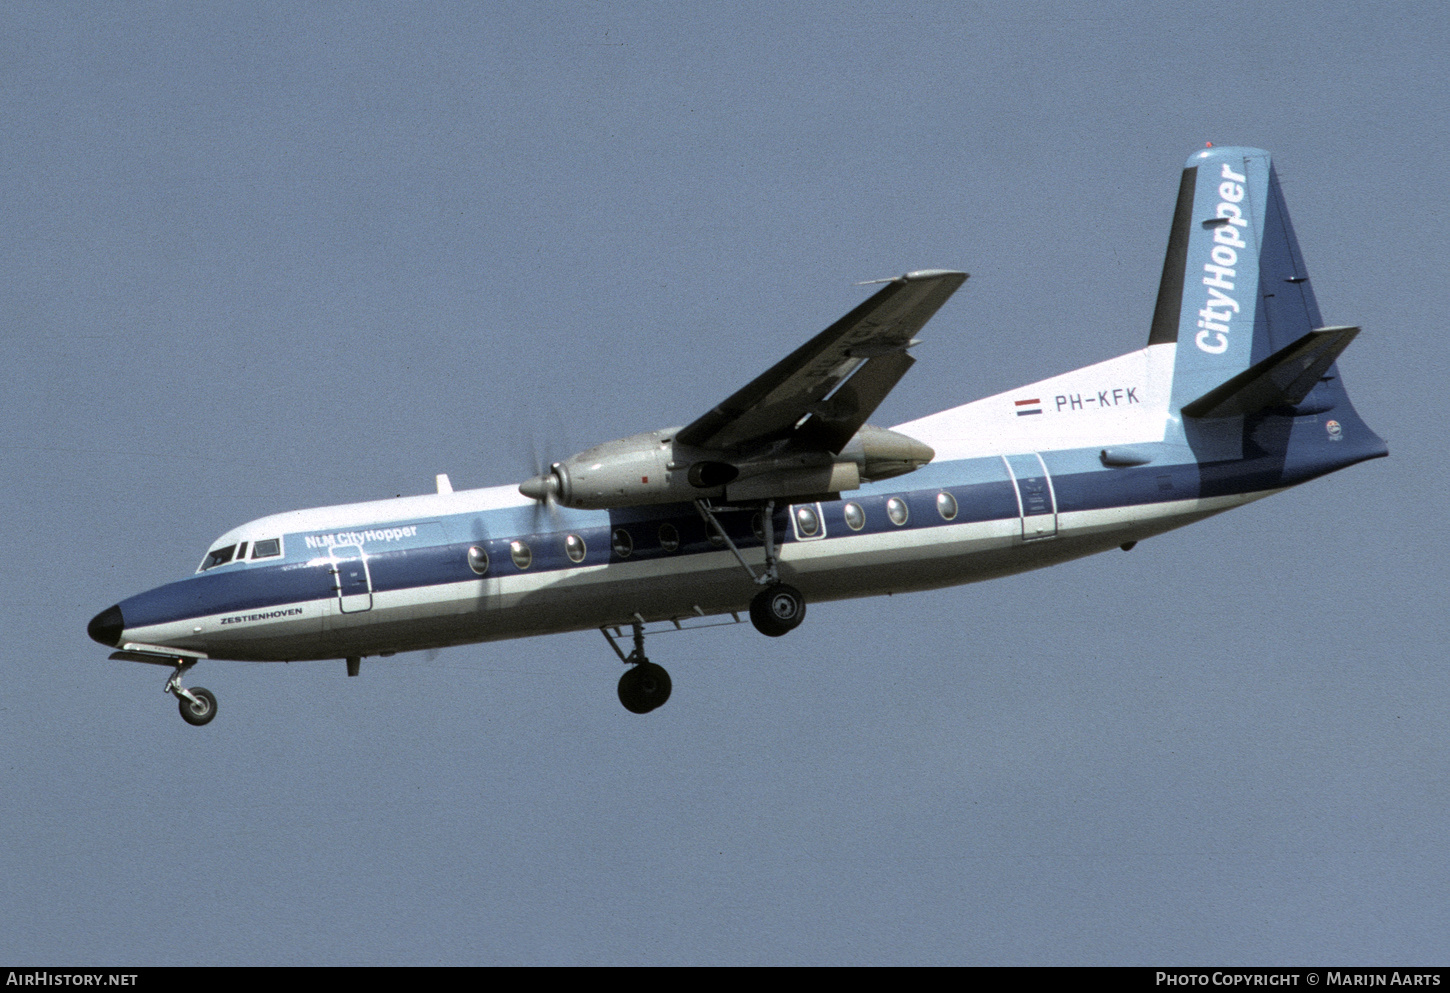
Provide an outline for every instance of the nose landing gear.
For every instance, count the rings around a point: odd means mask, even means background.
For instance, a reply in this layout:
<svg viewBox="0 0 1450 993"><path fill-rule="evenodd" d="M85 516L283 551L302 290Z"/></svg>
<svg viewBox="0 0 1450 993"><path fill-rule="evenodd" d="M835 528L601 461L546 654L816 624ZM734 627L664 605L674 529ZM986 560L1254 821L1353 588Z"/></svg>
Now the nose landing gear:
<svg viewBox="0 0 1450 993"><path fill-rule="evenodd" d="M178 662L175 671L168 680L163 689L163 693L172 693L177 697L181 718L192 726L202 726L207 724L216 716L217 704L215 696L208 690L201 687L185 688L181 682L182 675L195 664L195 660Z"/></svg>

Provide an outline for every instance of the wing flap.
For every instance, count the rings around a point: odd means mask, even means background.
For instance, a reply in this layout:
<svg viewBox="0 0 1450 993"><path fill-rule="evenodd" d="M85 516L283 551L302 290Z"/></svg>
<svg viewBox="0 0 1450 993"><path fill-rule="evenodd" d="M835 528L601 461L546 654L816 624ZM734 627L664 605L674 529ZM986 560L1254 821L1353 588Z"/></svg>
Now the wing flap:
<svg viewBox="0 0 1450 993"><path fill-rule="evenodd" d="M839 453L862 426L871 414L916 361L907 351L896 351L867 360L827 398L813 407L810 416L795 433L795 445Z"/></svg>

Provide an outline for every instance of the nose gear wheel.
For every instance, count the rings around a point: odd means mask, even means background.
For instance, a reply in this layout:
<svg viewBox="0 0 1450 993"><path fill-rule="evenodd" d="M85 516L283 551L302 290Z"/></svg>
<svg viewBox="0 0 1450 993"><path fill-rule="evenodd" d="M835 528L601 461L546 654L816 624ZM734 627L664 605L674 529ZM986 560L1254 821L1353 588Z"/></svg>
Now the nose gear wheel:
<svg viewBox="0 0 1450 993"><path fill-rule="evenodd" d="M178 695L178 702L181 716L189 725L202 726L210 722L215 717L217 706L215 696L206 688L194 687L187 691L191 694L192 700Z"/></svg>
<svg viewBox="0 0 1450 993"><path fill-rule="evenodd" d="M175 670L163 688L163 693L172 693L177 697L181 718L192 726L202 726L207 724L216 716L217 704L215 696L207 689L199 687L187 688L182 685L181 678L195 663L195 659L177 659Z"/></svg>

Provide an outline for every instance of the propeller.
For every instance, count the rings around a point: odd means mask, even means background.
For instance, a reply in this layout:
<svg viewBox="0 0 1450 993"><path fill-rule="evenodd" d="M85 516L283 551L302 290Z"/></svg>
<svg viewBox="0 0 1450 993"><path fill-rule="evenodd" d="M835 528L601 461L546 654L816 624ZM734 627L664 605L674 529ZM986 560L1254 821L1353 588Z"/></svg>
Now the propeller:
<svg viewBox="0 0 1450 993"><path fill-rule="evenodd" d="M519 486L520 493L534 501L532 526L536 530L541 530L546 518L549 525L557 521L559 504L558 499L561 493L563 482L556 468L560 463L547 463L541 454L535 437L531 431L528 438L528 460L534 474ZM562 426L556 412L552 417L555 436L562 435Z"/></svg>
<svg viewBox="0 0 1450 993"><path fill-rule="evenodd" d="M534 501L533 516L533 525L537 531L542 518L546 516L551 524L558 519L558 496L560 484L559 478L553 471L542 473L527 480L518 487L520 492Z"/></svg>

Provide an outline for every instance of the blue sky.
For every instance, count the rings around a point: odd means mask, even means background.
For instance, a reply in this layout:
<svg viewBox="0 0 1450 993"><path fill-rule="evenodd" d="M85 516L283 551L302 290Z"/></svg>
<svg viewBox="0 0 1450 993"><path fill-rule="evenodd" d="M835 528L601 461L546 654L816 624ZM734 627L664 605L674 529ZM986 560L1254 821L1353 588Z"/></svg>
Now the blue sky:
<svg viewBox="0 0 1450 993"><path fill-rule="evenodd" d="M1447 16L1437 5L787 5L14 5L0 14L0 259L0 462L7 527L0 542L0 613L7 634L0 722L0 960L39 963L1428 963L1447 959L1447 668L1444 386L1446 348ZM201 665L189 679L218 693L219 718L201 731L180 722L158 668L111 662L83 633L90 616L125 596L189 573L215 535L276 511L426 491L443 471L461 488L521 481L533 462L618 436L689 421L864 298L854 282L932 266L974 275L927 328L918 363L874 419L892 424L1143 346L1183 159L1207 140L1273 151L1326 321L1365 328L1339 364L1356 404L1392 455L1119 553L974 587L813 607L805 626L778 642L736 628L657 638L649 650L675 677L670 705L644 719L617 706L618 663L598 635L566 635L394 658L346 680L342 663Z"/></svg>

